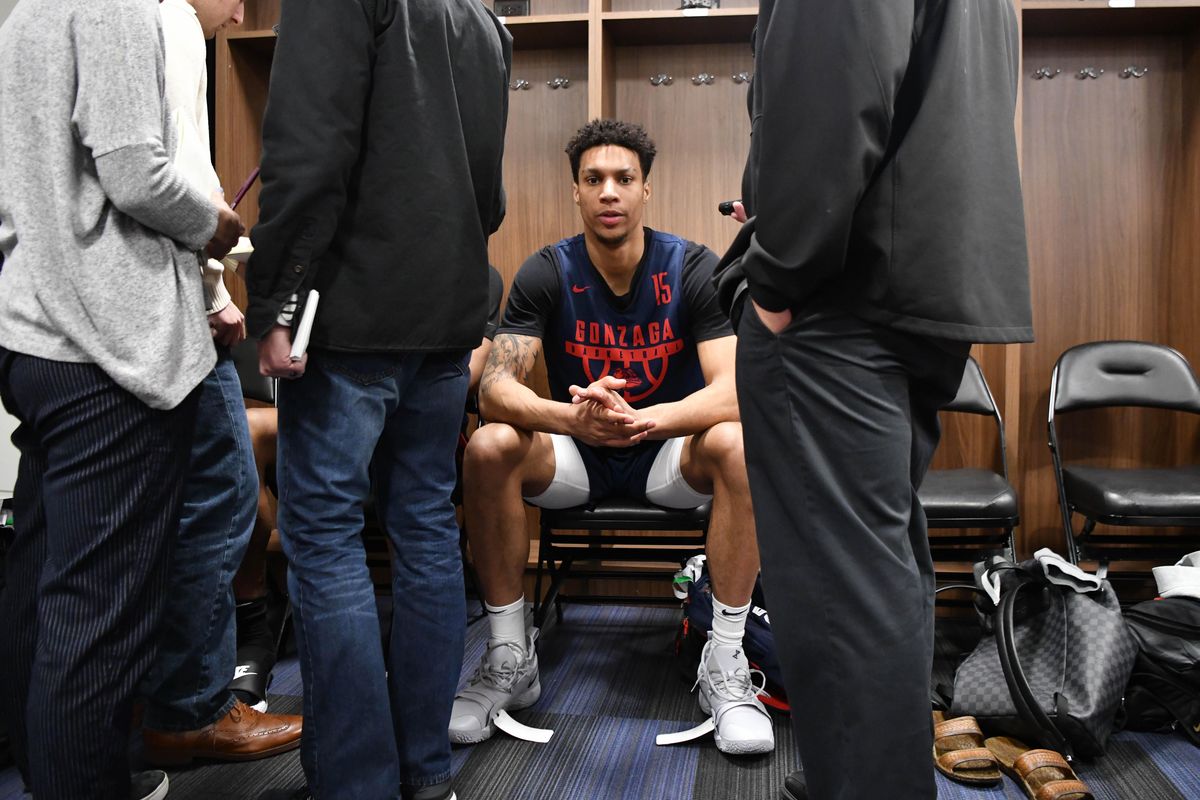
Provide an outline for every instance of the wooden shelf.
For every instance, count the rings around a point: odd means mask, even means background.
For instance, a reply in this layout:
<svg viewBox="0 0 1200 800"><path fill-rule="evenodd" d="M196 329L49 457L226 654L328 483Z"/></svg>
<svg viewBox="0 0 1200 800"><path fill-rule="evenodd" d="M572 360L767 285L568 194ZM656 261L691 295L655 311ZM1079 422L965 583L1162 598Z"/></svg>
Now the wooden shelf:
<svg viewBox="0 0 1200 800"><path fill-rule="evenodd" d="M1177 33L1200 29L1200 0L1136 0L1136 6L1111 6L1109 0L1023 0L1022 9L1024 32L1028 35L1133 35Z"/></svg>
<svg viewBox="0 0 1200 800"><path fill-rule="evenodd" d="M226 38L232 40L263 39L275 39L276 35L273 29L247 30L236 29L231 31L220 33Z"/></svg>
<svg viewBox="0 0 1200 800"><path fill-rule="evenodd" d="M587 45L589 15L585 13L577 14L545 15L500 18L513 37L514 49L540 49L574 47L583 47Z"/></svg>
<svg viewBox="0 0 1200 800"><path fill-rule="evenodd" d="M749 47L757 16L757 8L706 9L703 13L674 10L607 12L601 15L603 27L615 44L673 44L744 43Z"/></svg>
<svg viewBox="0 0 1200 800"><path fill-rule="evenodd" d="M573 47L586 47L588 38L589 14L564 14L501 18L513 38L514 49L539 49ZM258 45L273 47L277 37L272 29L236 30L221 34L233 47L250 47Z"/></svg>
<svg viewBox="0 0 1200 800"><path fill-rule="evenodd" d="M273 30L267 29L263 30L237 30L219 33L219 38L227 41L229 46L241 52L260 52L266 55L273 54L277 38Z"/></svg>

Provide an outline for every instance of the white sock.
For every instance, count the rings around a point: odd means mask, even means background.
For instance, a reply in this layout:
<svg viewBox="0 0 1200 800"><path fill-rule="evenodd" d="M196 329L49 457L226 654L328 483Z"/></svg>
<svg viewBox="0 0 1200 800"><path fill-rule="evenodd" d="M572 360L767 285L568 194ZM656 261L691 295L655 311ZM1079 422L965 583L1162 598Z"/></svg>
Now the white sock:
<svg viewBox="0 0 1200 800"><path fill-rule="evenodd" d="M719 645L724 646L741 647L750 607L750 603L740 607L727 606L713 594L713 612L712 639Z"/></svg>
<svg viewBox="0 0 1200 800"><path fill-rule="evenodd" d="M522 595L519 599L507 605L497 607L484 603L484 607L488 614L491 639L495 641L511 642L519 645L524 649L527 645L526 631L524 615L525 599Z"/></svg>

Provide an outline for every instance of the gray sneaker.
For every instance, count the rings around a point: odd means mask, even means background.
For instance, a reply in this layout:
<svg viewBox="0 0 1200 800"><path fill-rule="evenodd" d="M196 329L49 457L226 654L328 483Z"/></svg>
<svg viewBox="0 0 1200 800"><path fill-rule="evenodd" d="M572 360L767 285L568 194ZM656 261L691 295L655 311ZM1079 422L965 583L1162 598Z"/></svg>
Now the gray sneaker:
<svg viewBox="0 0 1200 800"><path fill-rule="evenodd" d="M702 711L711 715L715 724L715 741L719 750L728 754L757 754L771 752L774 748L773 728L769 714L757 696L763 687L754 684L754 675L763 678L761 671L751 669L743 648L720 645L710 639L703 650L698 671L699 703Z"/></svg>
<svg viewBox="0 0 1200 800"><path fill-rule="evenodd" d="M450 741L457 744L473 744L487 740L495 732L494 715L501 710L518 710L531 706L539 699L541 691L535 645L537 634L535 630L528 634L526 647L510 642L490 641L478 667L466 686L455 698L449 729Z"/></svg>

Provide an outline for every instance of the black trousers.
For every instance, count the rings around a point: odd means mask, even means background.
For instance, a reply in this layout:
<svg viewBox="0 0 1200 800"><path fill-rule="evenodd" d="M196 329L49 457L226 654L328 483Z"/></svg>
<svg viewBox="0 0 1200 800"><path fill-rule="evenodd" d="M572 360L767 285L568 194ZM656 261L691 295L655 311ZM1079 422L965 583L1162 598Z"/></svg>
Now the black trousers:
<svg viewBox="0 0 1200 800"><path fill-rule="evenodd" d="M935 798L929 685L933 654L933 566L926 537L926 520L916 494L941 435L936 411L955 396L970 345L929 340L873 325L839 311L816 311L800 317L776 337L748 306L740 323L737 362L738 393L765 591L811 800L862 800L886 796L894 800Z"/></svg>
<svg viewBox="0 0 1200 800"><path fill-rule="evenodd" d="M130 781L127 751L134 689L151 664L154 636L164 605L170 552L178 524L182 486L194 427L195 393L173 411L155 411L118 386L97 366L49 361L0 349L0 399L20 424L12 438L21 454L14 500L15 539L6 563L6 586L0 598L0 704L23 777L36 800L127 800Z"/></svg>

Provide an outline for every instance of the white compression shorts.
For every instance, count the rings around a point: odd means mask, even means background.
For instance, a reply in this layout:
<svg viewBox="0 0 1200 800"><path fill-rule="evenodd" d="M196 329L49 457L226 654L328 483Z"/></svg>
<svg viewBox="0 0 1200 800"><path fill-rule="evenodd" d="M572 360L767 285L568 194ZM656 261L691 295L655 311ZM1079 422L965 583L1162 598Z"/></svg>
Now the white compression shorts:
<svg viewBox="0 0 1200 800"><path fill-rule="evenodd" d="M526 501L538 507L549 509L563 509L587 504L590 496L590 481L586 467L573 438L563 434L550 434L555 455L555 474L549 487L536 497L525 497ZM681 474L680 465L685 437L677 437L665 441L657 454L648 474L645 489L645 499L654 505L678 509L693 509L711 500L711 496L698 492L689 485Z"/></svg>

